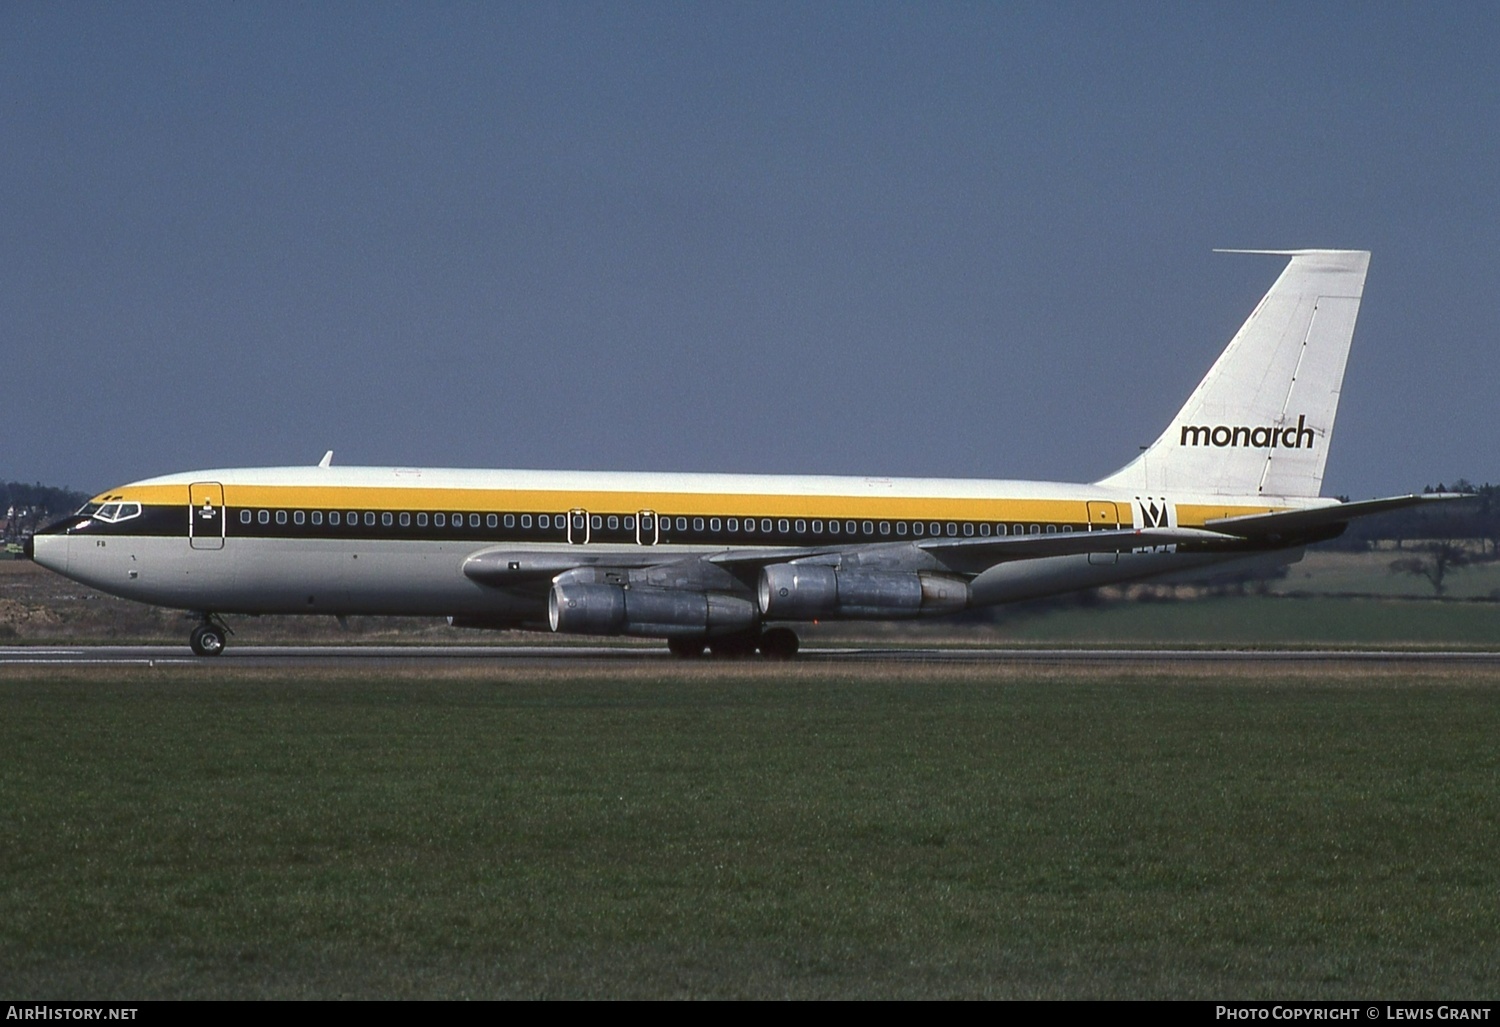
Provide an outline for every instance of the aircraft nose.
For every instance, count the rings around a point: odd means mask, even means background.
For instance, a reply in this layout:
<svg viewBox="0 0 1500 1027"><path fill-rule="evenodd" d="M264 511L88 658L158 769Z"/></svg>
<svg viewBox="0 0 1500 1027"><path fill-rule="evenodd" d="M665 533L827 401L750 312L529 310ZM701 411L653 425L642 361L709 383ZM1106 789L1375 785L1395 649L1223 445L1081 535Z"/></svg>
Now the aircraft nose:
<svg viewBox="0 0 1500 1027"><path fill-rule="evenodd" d="M45 567L59 573L66 574L68 567L69 546L70 540L66 535L42 534L31 537L25 544L26 556Z"/></svg>

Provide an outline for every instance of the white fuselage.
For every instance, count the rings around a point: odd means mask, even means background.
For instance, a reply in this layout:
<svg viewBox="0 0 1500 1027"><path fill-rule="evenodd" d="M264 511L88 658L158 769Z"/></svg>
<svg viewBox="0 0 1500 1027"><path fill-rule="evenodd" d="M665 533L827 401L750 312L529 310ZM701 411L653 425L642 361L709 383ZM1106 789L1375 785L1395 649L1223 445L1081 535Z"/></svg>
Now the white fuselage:
<svg viewBox="0 0 1500 1027"><path fill-rule="evenodd" d="M500 553L600 566L670 566L721 553L879 551L896 567L911 544L922 539L973 539L1056 534L1152 524L1189 527L1211 519L1331 502L1194 496L1137 496L1089 485L979 480L298 467L201 471L140 481L95 497L92 514L35 540L35 559L52 569L114 595L164 606L220 613L297 613L455 616L541 624L546 618L544 581L483 582L464 572L475 555ZM971 606L986 605L1163 573L1225 559L1225 554L1189 554L1168 549L1007 561L968 574ZM137 515L111 521L99 517L112 506Z"/></svg>

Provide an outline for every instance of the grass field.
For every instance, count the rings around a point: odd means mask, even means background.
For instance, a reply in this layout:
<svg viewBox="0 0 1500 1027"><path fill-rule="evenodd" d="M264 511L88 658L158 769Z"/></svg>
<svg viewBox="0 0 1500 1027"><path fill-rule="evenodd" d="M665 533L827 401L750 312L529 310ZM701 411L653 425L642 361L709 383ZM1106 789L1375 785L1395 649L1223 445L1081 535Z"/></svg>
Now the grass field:
<svg viewBox="0 0 1500 1027"><path fill-rule="evenodd" d="M1085 607L1069 606L1052 609L1003 611L997 624L975 633L975 640L1028 645L1070 645L1271 647L1347 647L1493 649L1500 645L1500 603L1248 596L1165 602L1118 602Z"/></svg>
<svg viewBox="0 0 1500 1027"><path fill-rule="evenodd" d="M1494 998L1500 985L1500 673L1256 666L1134 670L715 665L710 667L650 666L410 675L287 675L201 666L82 675L13 669L0 672L0 990L13 997L653 996L1400 997Z"/></svg>

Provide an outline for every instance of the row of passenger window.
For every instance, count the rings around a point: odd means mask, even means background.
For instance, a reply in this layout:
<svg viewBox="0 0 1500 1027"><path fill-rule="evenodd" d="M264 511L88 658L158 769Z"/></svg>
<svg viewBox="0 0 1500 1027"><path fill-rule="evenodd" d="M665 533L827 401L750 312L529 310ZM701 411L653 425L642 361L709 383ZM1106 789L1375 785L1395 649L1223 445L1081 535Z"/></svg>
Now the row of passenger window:
<svg viewBox="0 0 1500 1027"><path fill-rule="evenodd" d="M241 524L280 525L344 526L389 527L446 527L461 528L466 525L471 528L499 528L501 519L497 514L426 512L402 512L295 510L241 509L239 519ZM521 528L550 528L554 519L558 530L566 526L565 515L536 514L520 515ZM505 527L515 528L517 515L504 515Z"/></svg>
<svg viewBox="0 0 1500 1027"><path fill-rule="evenodd" d="M977 522L941 522L814 519L660 516L640 515L641 533L666 532L776 534L888 537L997 537L1074 531L1072 525ZM569 516L573 518L572 533L577 537L589 531L637 531L636 515L524 514L417 512L241 509L239 519L241 524L349 527L377 527L475 529L534 529L562 531L569 528Z"/></svg>

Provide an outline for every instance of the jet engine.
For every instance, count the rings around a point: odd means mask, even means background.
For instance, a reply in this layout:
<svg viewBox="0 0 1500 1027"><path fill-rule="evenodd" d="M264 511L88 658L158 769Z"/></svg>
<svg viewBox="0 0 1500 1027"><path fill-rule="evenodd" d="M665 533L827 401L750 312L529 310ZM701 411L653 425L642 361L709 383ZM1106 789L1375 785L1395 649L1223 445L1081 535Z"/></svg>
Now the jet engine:
<svg viewBox="0 0 1500 1027"><path fill-rule="evenodd" d="M965 608L969 599L968 583L958 578L925 571L910 572L843 570L824 565L790 563L769 565L762 570L758 593L760 611L766 620L802 620L820 617L847 618L899 618L957 611Z"/></svg>
<svg viewBox="0 0 1500 1027"><path fill-rule="evenodd" d="M721 593L592 583L564 582L554 584L548 596L549 622L554 632L605 635L633 635L656 637L722 635L751 631L760 620L755 605L747 599Z"/></svg>

